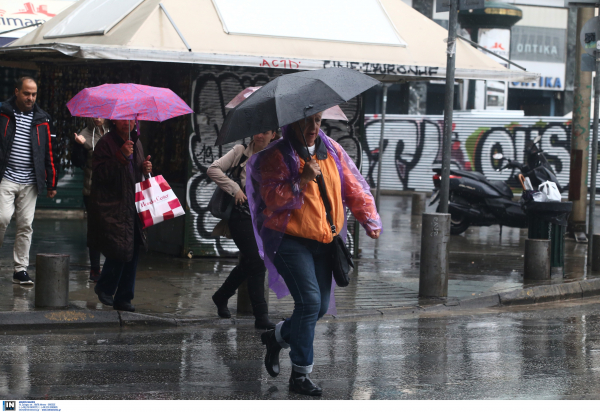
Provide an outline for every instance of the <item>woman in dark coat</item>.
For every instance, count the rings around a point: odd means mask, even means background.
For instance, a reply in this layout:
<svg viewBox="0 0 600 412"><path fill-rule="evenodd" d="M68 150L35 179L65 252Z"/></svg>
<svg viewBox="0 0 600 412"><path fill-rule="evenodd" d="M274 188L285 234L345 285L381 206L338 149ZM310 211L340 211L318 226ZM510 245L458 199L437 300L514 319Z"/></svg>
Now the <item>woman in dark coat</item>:
<svg viewBox="0 0 600 412"><path fill-rule="evenodd" d="M93 178L91 190L88 226L88 247L98 249L106 258L100 277L94 290L103 304L110 306L117 310L134 311L135 307L130 303L134 296L135 278L140 246L146 247L146 235L139 220L135 205L135 183L142 181L142 175L150 173L152 169L149 155L145 160L142 145L133 129L133 122L125 120L113 120L113 130L102 137L95 148L93 158Z"/></svg>

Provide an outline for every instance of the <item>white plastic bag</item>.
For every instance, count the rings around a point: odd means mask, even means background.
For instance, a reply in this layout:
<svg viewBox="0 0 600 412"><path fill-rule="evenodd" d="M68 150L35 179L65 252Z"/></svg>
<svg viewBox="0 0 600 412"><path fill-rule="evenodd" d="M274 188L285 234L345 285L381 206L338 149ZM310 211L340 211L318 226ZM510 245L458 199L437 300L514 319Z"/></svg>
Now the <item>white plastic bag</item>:
<svg viewBox="0 0 600 412"><path fill-rule="evenodd" d="M550 181L546 181L539 185L539 191L543 193L547 196L547 202L561 202L561 196L559 191L555 183Z"/></svg>
<svg viewBox="0 0 600 412"><path fill-rule="evenodd" d="M534 191L532 194L533 201L536 202L547 202L548 200L548 199L545 193L538 191Z"/></svg>

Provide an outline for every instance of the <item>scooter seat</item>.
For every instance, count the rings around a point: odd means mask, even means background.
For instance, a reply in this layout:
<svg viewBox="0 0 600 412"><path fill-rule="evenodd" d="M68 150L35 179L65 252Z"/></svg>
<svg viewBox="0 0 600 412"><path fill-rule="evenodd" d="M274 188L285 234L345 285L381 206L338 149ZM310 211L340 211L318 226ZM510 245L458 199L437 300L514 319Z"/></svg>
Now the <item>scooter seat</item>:
<svg viewBox="0 0 600 412"><path fill-rule="evenodd" d="M495 180L488 180L488 183L504 196L508 198L512 198L513 197L513 193L509 186L503 181Z"/></svg>
<svg viewBox="0 0 600 412"><path fill-rule="evenodd" d="M484 174L475 171L453 170L451 170L451 174L459 176L466 177L476 180L485 182L488 180L487 179Z"/></svg>

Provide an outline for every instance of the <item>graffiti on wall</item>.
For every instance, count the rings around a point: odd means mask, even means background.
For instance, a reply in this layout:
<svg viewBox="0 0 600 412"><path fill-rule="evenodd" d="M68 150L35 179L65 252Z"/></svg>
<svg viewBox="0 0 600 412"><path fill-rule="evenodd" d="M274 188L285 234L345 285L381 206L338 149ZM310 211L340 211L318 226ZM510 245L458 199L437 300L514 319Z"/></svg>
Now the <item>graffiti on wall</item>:
<svg viewBox="0 0 600 412"><path fill-rule="evenodd" d="M520 187L516 179L517 172L509 169L498 172L499 162L492 157L494 153L503 153L505 157L525 163L524 150L537 136L541 137L540 145L556 174L561 185L568 185L570 160L571 122L561 118L544 118L522 117L518 118L478 117L456 117L453 125L452 160L452 167L482 173L492 180L504 180L513 188ZM421 116L387 115L386 119L383 150L382 169L382 189L428 191L433 189L432 168L441 166L443 126L443 116ZM363 170L370 184L374 186L377 179L377 164L379 156L379 142L381 127L380 118L376 115L367 115L365 119L366 133L366 141L363 146L363 154L365 158L365 166Z"/></svg>
<svg viewBox="0 0 600 412"><path fill-rule="evenodd" d="M215 183L207 176L206 171L213 162L231 150L236 143L249 143L249 137L240 137L240 141L221 146L214 146L217 137L226 115L225 105L246 87L261 86L278 76L290 72L272 69L256 69L228 67L201 67L194 77L191 95L191 106L194 111L192 118L192 131L188 140L191 168L187 186L187 203L189 207L186 236L189 248L194 254L223 256L237 253L237 248L231 239L213 237L211 233L219 220L213 217L208 210L208 203L216 187ZM322 124L323 130L342 145L353 159L360 165L361 150L356 133L358 126L360 101L356 99L341 106L350 122L327 121Z"/></svg>

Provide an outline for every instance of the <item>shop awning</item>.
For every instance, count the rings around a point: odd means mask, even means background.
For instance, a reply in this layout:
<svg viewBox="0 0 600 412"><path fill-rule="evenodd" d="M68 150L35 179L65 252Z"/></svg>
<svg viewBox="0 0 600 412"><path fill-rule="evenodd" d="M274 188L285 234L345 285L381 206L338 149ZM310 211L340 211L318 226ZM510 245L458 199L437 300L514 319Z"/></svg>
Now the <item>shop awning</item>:
<svg viewBox="0 0 600 412"><path fill-rule="evenodd" d="M168 62L309 70L327 67L351 67L384 80L445 78L447 31L400 0L308 0L304 1L270 0L247 1L243 0L81 0L33 32L16 41L9 47L0 49L0 53L23 57L32 52L57 52L74 58ZM456 48L456 79L488 79L518 81L530 81L538 78L538 74L508 69L459 39ZM111 10L106 15L97 12L101 10Z"/></svg>

